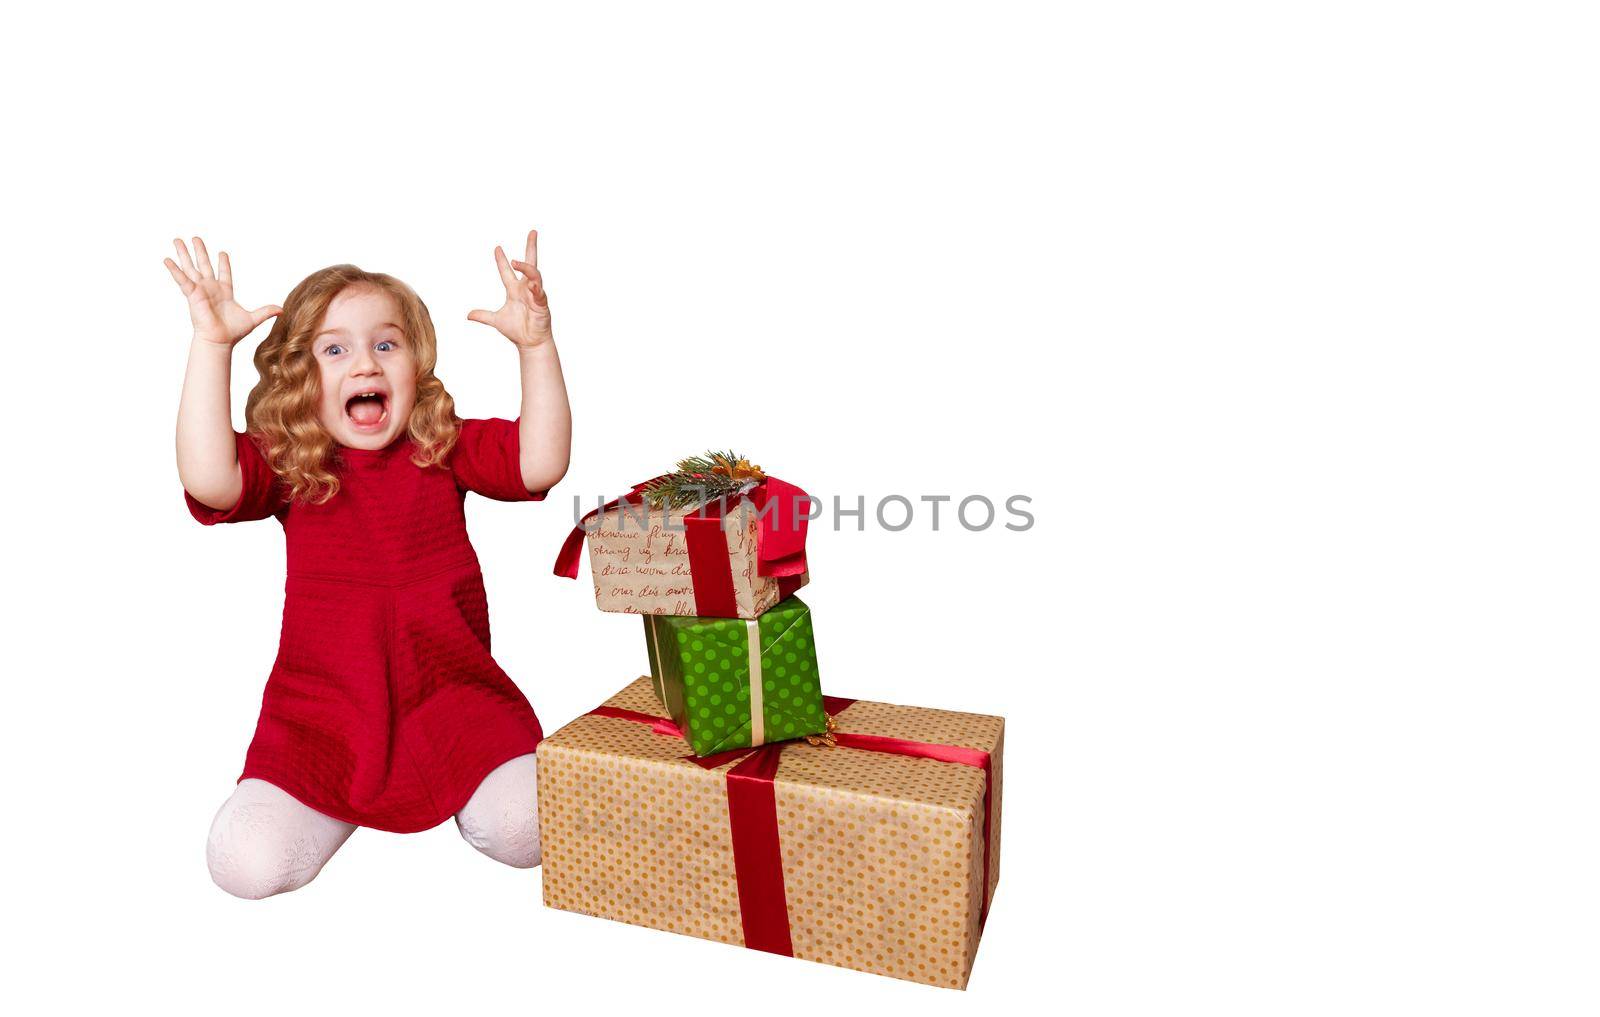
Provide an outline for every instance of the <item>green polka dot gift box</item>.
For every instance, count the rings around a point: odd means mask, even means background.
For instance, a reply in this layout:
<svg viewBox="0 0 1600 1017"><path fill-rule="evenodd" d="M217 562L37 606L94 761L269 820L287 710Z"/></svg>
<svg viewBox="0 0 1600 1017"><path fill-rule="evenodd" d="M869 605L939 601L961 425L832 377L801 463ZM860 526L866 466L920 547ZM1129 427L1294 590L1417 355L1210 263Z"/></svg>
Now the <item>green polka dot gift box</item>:
<svg viewBox="0 0 1600 1017"><path fill-rule="evenodd" d="M799 598L791 595L755 619L714 619L691 616L643 615L653 685L661 702L699 756L825 733L827 725L818 673L810 611Z"/></svg>

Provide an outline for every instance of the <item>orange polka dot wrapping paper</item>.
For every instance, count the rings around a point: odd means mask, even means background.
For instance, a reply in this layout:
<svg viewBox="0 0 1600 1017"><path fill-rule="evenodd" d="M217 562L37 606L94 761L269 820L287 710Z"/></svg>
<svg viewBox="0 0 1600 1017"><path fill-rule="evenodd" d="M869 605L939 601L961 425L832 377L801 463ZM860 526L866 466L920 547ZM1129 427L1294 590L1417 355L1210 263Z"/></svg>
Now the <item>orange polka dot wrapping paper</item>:
<svg viewBox="0 0 1600 1017"><path fill-rule="evenodd" d="M966 988L999 873L1004 719L1000 717L858 700L834 715L837 731L987 752L988 767L798 741L757 751L776 753L777 767L771 778L782 889L792 956L949 988ZM742 946L747 944L730 814L729 771L741 765L736 760L708 769L690 758L687 742L644 722L588 713L540 742L538 771L544 902L550 907ZM606 707L665 720L667 716L649 677L641 677L606 702Z"/></svg>
<svg viewBox="0 0 1600 1017"><path fill-rule="evenodd" d="M719 619L647 614L643 619L652 679L658 698L698 756L709 756L723 751L825 733L826 719L819 680L811 611L798 597L790 596L756 619Z"/></svg>

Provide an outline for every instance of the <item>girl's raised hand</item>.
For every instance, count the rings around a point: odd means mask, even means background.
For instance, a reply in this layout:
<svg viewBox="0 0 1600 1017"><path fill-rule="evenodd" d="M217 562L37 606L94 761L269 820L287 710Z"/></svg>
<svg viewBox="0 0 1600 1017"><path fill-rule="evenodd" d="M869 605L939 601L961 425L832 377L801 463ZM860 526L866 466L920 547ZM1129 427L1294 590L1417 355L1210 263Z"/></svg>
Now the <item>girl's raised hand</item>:
<svg viewBox="0 0 1600 1017"><path fill-rule="evenodd" d="M551 321L547 298L538 267L537 230L530 230L526 240L526 261L508 261L502 249L497 246L494 252L497 266L506 291L506 302L496 311L474 310L468 314L469 320L493 326L521 349L532 349L552 341Z"/></svg>
<svg viewBox="0 0 1600 1017"><path fill-rule="evenodd" d="M226 252L219 252L215 273L202 238L193 237L194 260L181 239L173 240L179 261L168 258L163 262L187 299L196 340L232 347L260 325L283 311L278 305L267 305L249 312L234 300L230 260Z"/></svg>

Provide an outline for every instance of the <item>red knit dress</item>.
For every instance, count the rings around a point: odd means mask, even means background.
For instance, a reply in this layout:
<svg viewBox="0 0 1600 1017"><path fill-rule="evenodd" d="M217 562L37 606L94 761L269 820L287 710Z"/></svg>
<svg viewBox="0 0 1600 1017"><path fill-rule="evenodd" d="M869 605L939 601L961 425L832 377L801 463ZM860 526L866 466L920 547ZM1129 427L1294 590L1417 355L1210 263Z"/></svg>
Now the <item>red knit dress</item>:
<svg viewBox="0 0 1600 1017"><path fill-rule="evenodd" d="M410 461L412 442L404 436L383 450L338 449L339 492L322 505L291 502L252 438L235 434L244 492L232 510L214 511L184 493L190 512L204 525L275 517L284 527L287 551L285 599L279 651L266 686L258 724L241 777L269 781L319 812L350 823L397 832L421 831L460 811L487 773L513 757L533 752L543 733L527 700L491 656L486 597L479 564L466 532L463 505L468 490L501 501L539 500L521 482L516 421L465 420L446 467L419 468Z"/></svg>

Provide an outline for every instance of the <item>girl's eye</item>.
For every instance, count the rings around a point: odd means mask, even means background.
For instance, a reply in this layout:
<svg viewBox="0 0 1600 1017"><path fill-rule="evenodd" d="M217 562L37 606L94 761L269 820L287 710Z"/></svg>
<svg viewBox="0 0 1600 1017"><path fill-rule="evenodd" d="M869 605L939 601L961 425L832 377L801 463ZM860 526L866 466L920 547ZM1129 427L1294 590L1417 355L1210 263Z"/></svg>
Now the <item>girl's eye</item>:
<svg viewBox="0 0 1600 1017"><path fill-rule="evenodd" d="M396 342L389 340L379 341L375 348L381 352L386 352L397 348Z"/></svg>
<svg viewBox="0 0 1600 1017"><path fill-rule="evenodd" d="M330 356L336 356L341 355L344 351L343 347L335 344L331 344L324 349L324 354Z"/></svg>

